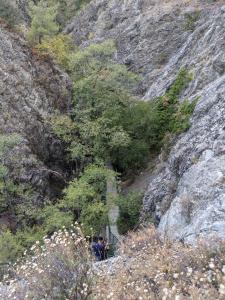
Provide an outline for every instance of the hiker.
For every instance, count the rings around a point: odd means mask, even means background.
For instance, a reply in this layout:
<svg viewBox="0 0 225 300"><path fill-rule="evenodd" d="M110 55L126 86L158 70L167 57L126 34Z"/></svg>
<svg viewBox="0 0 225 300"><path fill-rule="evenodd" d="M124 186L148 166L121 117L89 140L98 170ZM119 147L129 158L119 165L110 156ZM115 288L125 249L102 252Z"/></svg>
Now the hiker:
<svg viewBox="0 0 225 300"><path fill-rule="evenodd" d="M103 237L99 237L98 240L97 249L98 247L99 259L100 257L99 261L101 261L105 259L105 246Z"/></svg>
<svg viewBox="0 0 225 300"><path fill-rule="evenodd" d="M93 239L92 248L92 250L95 256L96 260L97 261L101 261L105 259L105 248L104 239L101 237L99 237L97 241Z"/></svg>
<svg viewBox="0 0 225 300"><path fill-rule="evenodd" d="M94 236L92 239L91 245L90 248L92 255L96 257L97 255L97 249L98 237Z"/></svg>
<svg viewBox="0 0 225 300"><path fill-rule="evenodd" d="M108 257L109 245L107 241L107 240L106 238L103 242L104 246L104 259L107 259Z"/></svg>

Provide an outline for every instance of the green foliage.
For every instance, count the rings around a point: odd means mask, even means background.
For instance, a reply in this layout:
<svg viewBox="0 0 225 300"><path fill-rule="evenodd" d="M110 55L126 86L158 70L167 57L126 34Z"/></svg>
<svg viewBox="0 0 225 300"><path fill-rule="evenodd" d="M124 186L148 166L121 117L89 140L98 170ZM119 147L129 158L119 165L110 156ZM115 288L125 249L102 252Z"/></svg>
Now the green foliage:
<svg viewBox="0 0 225 300"><path fill-rule="evenodd" d="M44 39L41 44L38 44L36 48L38 49L40 53L51 56L54 60L54 61L65 69L69 69L70 63L70 56L74 48L72 44L72 39L67 35L62 34L58 34L58 35Z"/></svg>
<svg viewBox="0 0 225 300"><path fill-rule="evenodd" d="M111 153L111 160L116 169L123 173L127 173L131 172L133 173L138 170L144 167L149 160L150 159L150 155L149 146L147 142L143 140L139 139L133 139L131 143L130 143L128 147L121 148L116 151Z"/></svg>
<svg viewBox="0 0 225 300"><path fill-rule="evenodd" d="M93 227L93 232L97 233L104 227L108 209L106 203L106 186L107 182L110 178L114 178L115 174L114 172L103 166L95 165L89 165L85 170L82 176L78 179L73 180L65 190L65 195L64 199L60 202L59 207L65 210L73 211L78 218L78 220L84 224L85 232L90 232L90 228Z"/></svg>
<svg viewBox="0 0 225 300"><path fill-rule="evenodd" d="M200 11L195 11L195 12L187 14L186 15L185 26L185 30L189 30L193 31L194 30L196 26L196 22L199 20L201 13Z"/></svg>
<svg viewBox="0 0 225 300"><path fill-rule="evenodd" d="M96 165L89 165L85 170L82 176L78 179L74 179L65 190L65 197L63 202L61 202L61 206L71 209L79 211L86 207L88 203L98 202L104 199L106 190L106 183L108 179L114 176L114 172L110 170L105 167Z"/></svg>
<svg viewBox="0 0 225 300"><path fill-rule="evenodd" d="M10 135L0 135L0 212L4 211L8 208L13 208L13 203L12 201L15 196L15 195L20 196L23 194L23 190L22 186L17 185L9 178L8 169L5 163L5 161L9 151L17 144L19 143L20 139L19 135L14 134Z"/></svg>
<svg viewBox="0 0 225 300"><path fill-rule="evenodd" d="M41 227L45 234L49 235L60 229L64 226L68 228L73 222L73 215L70 211L66 212L61 210L55 205L46 205L43 209L39 209L36 213L36 219L37 223L41 224Z"/></svg>
<svg viewBox="0 0 225 300"><path fill-rule="evenodd" d="M0 20L1 18L4 20L8 23L8 25L12 27L19 23L20 17L19 11L17 9L15 5L14 5L9 1L4 0L0 0Z"/></svg>
<svg viewBox="0 0 225 300"><path fill-rule="evenodd" d="M74 123L70 117L66 115L62 115L56 116L54 115L48 120L51 125L53 131L56 136L57 136L66 143L72 143L74 138L74 136L77 132L78 134L78 128L75 122Z"/></svg>
<svg viewBox="0 0 225 300"><path fill-rule="evenodd" d="M4 135L0 134L0 159L2 160L4 159L4 155L12 148L17 144L19 143L20 139L19 135L15 134L8 135Z"/></svg>
<svg viewBox="0 0 225 300"><path fill-rule="evenodd" d="M68 150L71 159L75 161L78 169L82 169L85 164L99 158L106 162L111 161L116 169L120 172L125 173L139 169L145 166L151 155L156 153L162 147L163 139L168 132L179 133L187 129L189 124L189 118L194 109L194 104L179 104L179 97L181 93L187 86L192 78L185 68L181 69L175 81L164 95L152 101L144 102L135 98L132 94L139 78L134 74L128 71L125 66L117 64L113 61L113 56L116 50L113 42L110 40L100 44L95 44L70 55L69 71L74 82L73 95L73 114L71 119L68 117L57 117L52 124L53 130L57 136L67 143Z"/></svg>
<svg viewBox="0 0 225 300"><path fill-rule="evenodd" d="M48 0L49 5L53 5L57 4L58 6L57 16L56 19L61 29L63 29L65 26L68 20L69 20L76 15L79 10L86 4L90 2L90 0Z"/></svg>
<svg viewBox="0 0 225 300"><path fill-rule="evenodd" d="M46 6L51 7L57 7L56 12L55 20L61 32L65 27L66 23L73 17L77 14L82 7L90 2L90 0L45 0ZM30 0L31 4L40 5L41 0Z"/></svg>
<svg viewBox="0 0 225 300"><path fill-rule="evenodd" d="M184 115L187 115L185 111L181 107L179 101L179 97L183 90L187 87L192 78L191 74L185 69L183 67L179 72L175 81L173 84L165 94L165 95L156 99L153 104L154 118L155 123L153 132L155 141L157 146L161 146L161 141L162 143L164 137L167 132L180 132L182 131L181 127L183 127L182 120ZM189 106L191 107L194 105L185 102L187 107L186 109L187 111ZM176 129L175 131L174 126L176 122ZM187 128L185 124L184 128Z"/></svg>
<svg viewBox="0 0 225 300"><path fill-rule="evenodd" d="M179 97L181 93L188 85L192 78L186 69L181 69L175 81L163 96L148 102L139 101L124 110L120 120L120 124L124 131L129 133L131 140L130 144L128 146L111 153L111 160L118 169L123 172L129 169L136 170L144 167L149 160L150 155L157 153L161 149L164 138L168 132L175 133L180 133L188 129L189 125L189 119L195 107L196 101L189 103L186 99L181 105L179 102Z"/></svg>
<svg viewBox="0 0 225 300"><path fill-rule="evenodd" d="M120 215L117 222L118 228L120 234L126 234L129 230L133 230L138 223L140 218L140 213L142 202L142 197L143 195L139 193L131 193L126 196L120 196L117 200L117 204L119 207L120 211Z"/></svg>
<svg viewBox="0 0 225 300"><path fill-rule="evenodd" d="M82 228L85 234L88 235L98 235L100 234L102 230L108 223L108 209L106 205L102 202L96 202L89 204L82 210L80 218L80 222L82 223Z"/></svg>
<svg viewBox="0 0 225 300"><path fill-rule="evenodd" d="M76 141L76 152L71 148L71 153L77 153L79 148L87 156L91 156L95 158L100 158L106 161L111 160L110 153L126 147L130 144L131 140L128 132L124 130L119 121L122 117L124 110L135 103L135 98L130 94L138 80L137 76L127 70L125 66L120 65L113 63L113 55L115 51L115 47L113 41L107 41L101 44L93 45L74 54L71 58L71 75L74 81L73 97L74 105L74 120L79 128L79 132L80 142Z"/></svg>
<svg viewBox="0 0 225 300"><path fill-rule="evenodd" d="M189 123L190 118L193 113L198 99L196 98L195 100L190 103L187 99L182 102L178 107L177 111L174 115L170 123L170 131L177 134L185 131L189 128L190 124Z"/></svg>
<svg viewBox="0 0 225 300"><path fill-rule="evenodd" d="M56 5L50 5L44 0L42 0L35 4L33 2L29 2L29 14L31 18L31 26L27 36L28 39L31 43L36 44L40 43L45 39L54 36L59 31L59 27L57 23L56 22L56 18L58 6Z"/></svg>
<svg viewBox="0 0 225 300"><path fill-rule="evenodd" d="M18 238L9 231L5 231L0 234L0 262L1 264L5 264L10 262L14 262L19 255L21 255L23 250L24 250Z"/></svg>

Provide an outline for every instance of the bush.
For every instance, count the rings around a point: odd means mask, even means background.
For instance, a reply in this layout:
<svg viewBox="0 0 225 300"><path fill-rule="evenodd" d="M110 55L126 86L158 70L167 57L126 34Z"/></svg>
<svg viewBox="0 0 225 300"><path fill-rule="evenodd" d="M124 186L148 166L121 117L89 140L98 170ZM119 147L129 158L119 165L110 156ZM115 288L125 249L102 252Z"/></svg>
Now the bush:
<svg viewBox="0 0 225 300"><path fill-rule="evenodd" d="M152 299L185 299L189 300L194 299L198 300L211 299L224 299L225 291L225 243L217 240L200 241L194 246L190 246L177 242L163 241L156 229L152 227L129 234L120 246L119 256L110 262L94 265L89 254L88 245L79 228L72 227L68 230L57 231L50 239L44 238L43 244L36 243L31 249L33 257L26 255L24 263L16 264L11 272L15 274L13 278L5 276L4 280L0 285L0 298L21 300L28 299L38 300L43 299L67 299L72 300L76 299L85 300L91 299L102 300L109 299L113 300L128 299L134 300L139 299L147 300Z"/></svg>
<svg viewBox="0 0 225 300"><path fill-rule="evenodd" d="M118 198L116 202L119 207L120 211L120 213L119 217L117 221L118 229L120 234L126 234L128 231L133 230L138 223L140 218L140 214L142 202L142 197L143 195L139 193L131 193L126 196L122 196L122 195Z"/></svg>
<svg viewBox="0 0 225 300"><path fill-rule="evenodd" d="M64 193L65 193L64 199L60 202L59 207L65 210L68 210L73 212L78 221L84 224L84 229L86 234L99 234L102 229L106 226L107 222L107 215L108 209L106 203L106 188L107 180L115 176L114 172L103 166L95 165L89 165L85 170L78 180L76 179L70 182L69 186L65 189Z"/></svg>
<svg viewBox="0 0 225 300"><path fill-rule="evenodd" d="M80 222L82 223L82 228L84 232L85 235L93 236L93 235L97 236L101 234L102 230L105 228L108 223L108 209L106 205L102 202L96 202L94 203L88 204L82 211L80 218Z"/></svg>
<svg viewBox="0 0 225 300"><path fill-rule="evenodd" d="M202 242L192 247L176 242L162 242L158 232L153 228L149 228L129 235L121 246L119 253L123 258L111 267L111 273L106 266L97 278L97 282L93 288L94 299L102 300L109 299L115 300L126 299L132 300L137 299L149 300L150 299L176 299L198 300L213 299L224 299L225 291L225 246L223 242L211 240L206 243Z"/></svg>
<svg viewBox="0 0 225 300"><path fill-rule="evenodd" d="M0 263L3 264L7 264L11 262L15 262L17 258L17 257L21 255L24 249L21 244L21 243L16 236L12 234L8 229L7 231L3 232L1 232L0 237Z"/></svg>
<svg viewBox="0 0 225 300"><path fill-rule="evenodd" d="M38 44L36 48L44 55L48 55L54 59L54 61L65 69L68 69L70 65L70 56L73 49L74 51L74 47L73 47L71 38L68 35L60 34L48 39L43 40L41 44Z"/></svg>
<svg viewBox="0 0 225 300"><path fill-rule="evenodd" d="M194 11L194 12L186 14L185 26L184 26L186 31L187 30L194 31L194 30L196 27L196 23L199 19L201 15L201 12L199 11Z"/></svg>
<svg viewBox="0 0 225 300"><path fill-rule="evenodd" d="M163 96L148 102L139 101L132 94L139 78L124 66L114 63L113 56L116 50L113 41L109 40L101 44L95 44L70 55L69 70L74 81L73 94L73 112L72 119L61 119L52 126L59 138L66 142L71 159L75 161L76 171L87 162L102 159L105 163L111 162L115 170L124 174L136 171L144 167L151 157L161 150L164 138L169 132L179 133L189 128L189 119L194 109L196 102L190 103L186 101L180 105L179 96L193 78L184 67L179 72L174 82Z"/></svg>
<svg viewBox="0 0 225 300"><path fill-rule="evenodd" d="M24 258L25 262L23 263L19 263L13 268L14 277L20 279L17 281L15 280L11 281L11 286L5 286L4 290L0 285L0 299L16 299L18 300L31 299L37 300L49 298L47 299L78 299L82 300L86 299L90 293L92 277L91 272L91 262L87 243L79 228L73 226L68 230L57 231L50 239L44 238L43 243L37 242L31 249L33 256L31 257L27 256ZM4 279L7 283L7 278Z"/></svg>
<svg viewBox="0 0 225 300"><path fill-rule="evenodd" d="M7 22L9 26L13 27L14 26L19 23L20 18L20 14L17 8L8 0L0 0L0 18L1 18Z"/></svg>
<svg viewBox="0 0 225 300"><path fill-rule="evenodd" d="M189 123L190 118L194 111L198 98L195 99L195 100L190 103L188 100L184 100L179 106L176 112L171 120L170 125L170 130L173 134L174 133L178 134L187 130L190 126L190 121Z"/></svg>
<svg viewBox="0 0 225 300"><path fill-rule="evenodd" d="M58 33L59 29L58 25L56 22L56 18L58 6L56 5L50 5L44 0L40 0L36 5L32 2L29 2L29 14L31 18L31 26L28 33L27 37L29 41L33 44L37 44L42 42L45 38L48 38L53 36Z"/></svg>

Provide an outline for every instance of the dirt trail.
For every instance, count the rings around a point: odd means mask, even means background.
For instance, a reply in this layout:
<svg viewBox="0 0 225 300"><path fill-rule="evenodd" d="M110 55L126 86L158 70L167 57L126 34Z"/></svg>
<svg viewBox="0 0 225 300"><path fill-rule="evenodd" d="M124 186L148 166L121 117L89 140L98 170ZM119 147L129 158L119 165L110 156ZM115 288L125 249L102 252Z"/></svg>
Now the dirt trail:
<svg viewBox="0 0 225 300"><path fill-rule="evenodd" d="M122 191L124 194L128 194L130 192L138 192L145 193L151 180L151 179L155 165L157 165L158 161L158 156L156 157L150 161L146 169L145 169L137 175L134 178L130 184L126 185L123 185L122 183Z"/></svg>

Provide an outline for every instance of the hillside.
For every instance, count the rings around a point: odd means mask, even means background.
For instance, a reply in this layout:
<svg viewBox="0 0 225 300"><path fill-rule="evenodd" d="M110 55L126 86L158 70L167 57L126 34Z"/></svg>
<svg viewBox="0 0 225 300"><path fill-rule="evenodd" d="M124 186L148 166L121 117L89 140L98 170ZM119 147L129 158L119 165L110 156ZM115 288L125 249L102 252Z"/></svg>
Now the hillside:
<svg viewBox="0 0 225 300"><path fill-rule="evenodd" d="M1 99L0 122L1 130L1 134L14 134L16 133L20 135L20 141L18 145L6 154L5 161L7 166L10 170L10 176L15 182L19 183L32 185L34 192L32 201L37 204L46 201L46 198L54 199L60 195L66 176L68 176L63 155L64 150L61 142L53 135L49 126L46 121L51 115L57 111L63 113L67 112L70 106L71 83L68 76L60 70L49 61L40 59L36 54L31 52L25 41L16 34L9 32L3 24L1 24L0 35L0 57ZM13 211L3 213L1 224L7 218L9 223L12 222L11 226L15 226L15 216Z"/></svg>
<svg viewBox="0 0 225 300"><path fill-rule="evenodd" d="M91 0L11 0L7 2L0 0L0 281L0 299L58 300L93 299L164 299L197 299L222 300L225 294L224 259L225 225L225 73L224 36L225 5L223 1L197 0ZM105 261L93 246L101 235L109 241L108 256L118 256Z"/></svg>
<svg viewBox="0 0 225 300"><path fill-rule="evenodd" d="M127 65L130 69L140 73L144 80L138 90L146 101L163 94L174 80L180 67L185 66L193 73L193 79L187 90L183 94L181 99L188 98L191 102L195 97L199 99L194 113L191 119L191 128L176 139L175 144L169 151L168 157L162 158L149 180L149 186L144 198L143 213L143 218L151 216L160 220L159 229L169 237L192 242L200 235L214 235L224 238L224 207L225 203L223 182L225 171L224 166L224 134L223 130L224 116L224 55L223 50L224 22L224 9L218 1L210 4L206 1L182 1L182 5L176 1L132 1L124 2L120 5L115 1L95 1L68 25L65 31L73 35L75 43L85 46L87 43L98 42L110 37L116 40L118 47L117 60Z"/></svg>

